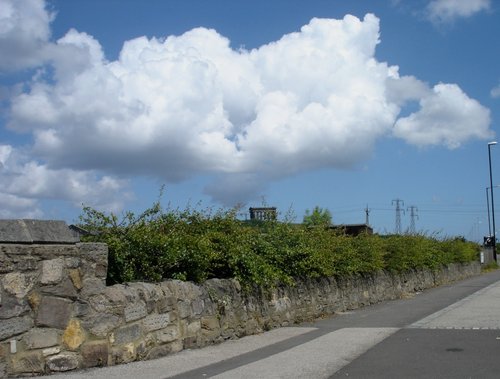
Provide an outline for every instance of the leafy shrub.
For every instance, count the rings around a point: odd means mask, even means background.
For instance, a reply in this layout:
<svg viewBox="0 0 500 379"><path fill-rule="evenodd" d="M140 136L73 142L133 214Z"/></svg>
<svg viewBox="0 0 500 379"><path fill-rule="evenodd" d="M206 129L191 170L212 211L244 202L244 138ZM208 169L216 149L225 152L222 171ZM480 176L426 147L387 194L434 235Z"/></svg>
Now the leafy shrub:
<svg viewBox="0 0 500 379"><path fill-rule="evenodd" d="M155 282L170 278L200 282L210 278L237 278L245 287L255 284L269 287L281 283L293 284L294 279L367 274L384 269L398 272L418 268L437 269L442 265L454 262L467 262L477 259L479 252L478 245L459 239L440 240L420 235L406 235L384 236L362 234L356 237L345 236L324 226L311 227L273 220L255 223L247 223L236 218L236 210L201 210L189 208L182 210L163 209L158 202L138 216L128 211L119 221L116 215L103 213L86 206L80 218L81 226L92 233L85 240L108 243L109 252L108 284L139 280Z"/></svg>
<svg viewBox="0 0 500 379"><path fill-rule="evenodd" d="M425 268L436 269L446 264L453 263L462 263L477 260L479 255L479 247L476 243L468 242L460 238L440 240L434 238L421 235L396 235L385 238L385 248L387 252L385 259L385 268L394 271L402 271L410 269Z"/></svg>

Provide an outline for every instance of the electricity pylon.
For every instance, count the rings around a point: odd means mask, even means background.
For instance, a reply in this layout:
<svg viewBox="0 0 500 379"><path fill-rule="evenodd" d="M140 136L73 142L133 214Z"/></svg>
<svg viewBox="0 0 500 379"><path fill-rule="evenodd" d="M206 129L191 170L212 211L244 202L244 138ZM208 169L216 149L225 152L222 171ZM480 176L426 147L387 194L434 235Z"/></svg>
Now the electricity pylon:
<svg viewBox="0 0 500 379"><path fill-rule="evenodd" d="M396 204L396 214L395 229L395 233L397 234L401 234L401 213L405 213L404 209L400 208L402 204L404 207L404 201L400 199L396 199L392 201L392 205Z"/></svg>
<svg viewBox="0 0 500 379"><path fill-rule="evenodd" d="M410 210L410 224L409 233L411 234L415 234L416 232L415 220L420 218L417 216L418 208L415 206L411 206L406 209L409 210Z"/></svg>

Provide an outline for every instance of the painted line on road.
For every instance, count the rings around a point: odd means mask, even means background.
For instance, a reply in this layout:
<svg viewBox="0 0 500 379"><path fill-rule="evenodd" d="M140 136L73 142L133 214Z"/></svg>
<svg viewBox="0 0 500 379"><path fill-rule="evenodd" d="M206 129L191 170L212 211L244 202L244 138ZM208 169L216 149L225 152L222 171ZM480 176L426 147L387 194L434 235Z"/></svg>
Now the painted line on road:
<svg viewBox="0 0 500 379"><path fill-rule="evenodd" d="M346 328L328 333L308 342L271 356L236 368L211 377L219 379L231 379L236 378L240 379L283 378L291 379L300 378L328 378L343 367L395 332L400 328Z"/></svg>
<svg viewBox="0 0 500 379"><path fill-rule="evenodd" d="M473 330L500 330L500 317L497 316L500 314L500 281L488 286L439 311L432 314L408 326L408 328L433 329L450 329Z"/></svg>

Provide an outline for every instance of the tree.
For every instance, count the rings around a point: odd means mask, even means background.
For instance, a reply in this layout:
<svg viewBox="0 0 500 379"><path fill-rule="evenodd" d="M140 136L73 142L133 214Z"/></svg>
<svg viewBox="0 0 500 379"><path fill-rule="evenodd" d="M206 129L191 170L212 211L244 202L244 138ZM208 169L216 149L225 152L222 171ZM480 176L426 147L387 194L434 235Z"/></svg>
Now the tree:
<svg viewBox="0 0 500 379"><path fill-rule="evenodd" d="M332 225L332 217L331 212L327 209L320 208L319 206L315 206L312 212L308 209L306 211L303 219L303 223L307 226L318 226L322 225L324 226L328 226Z"/></svg>

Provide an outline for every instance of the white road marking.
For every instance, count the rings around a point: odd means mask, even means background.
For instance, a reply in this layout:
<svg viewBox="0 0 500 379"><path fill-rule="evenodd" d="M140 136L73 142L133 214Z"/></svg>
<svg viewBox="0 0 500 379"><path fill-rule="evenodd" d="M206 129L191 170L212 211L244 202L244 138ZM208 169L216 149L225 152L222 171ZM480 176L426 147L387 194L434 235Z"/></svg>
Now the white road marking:
<svg viewBox="0 0 500 379"><path fill-rule="evenodd" d="M482 330L492 330L500 329L500 282L496 282L449 306L416 322L409 326L410 328L433 329L459 329Z"/></svg>
<svg viewBox="0 0 500 379"><path fill-rule="evenodd" d="M219 379L231 379L236 378L241 379L264 378L327 378L380 342L400 329L398 328L345 328L327 334L308 342L269 357L234 369L213 377Z"/></svg>

